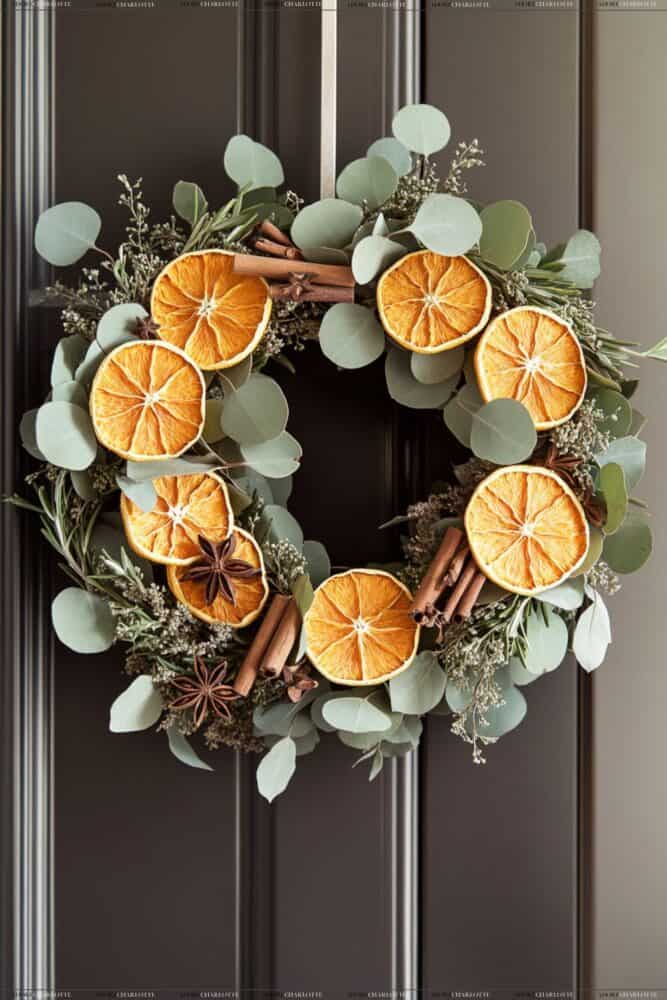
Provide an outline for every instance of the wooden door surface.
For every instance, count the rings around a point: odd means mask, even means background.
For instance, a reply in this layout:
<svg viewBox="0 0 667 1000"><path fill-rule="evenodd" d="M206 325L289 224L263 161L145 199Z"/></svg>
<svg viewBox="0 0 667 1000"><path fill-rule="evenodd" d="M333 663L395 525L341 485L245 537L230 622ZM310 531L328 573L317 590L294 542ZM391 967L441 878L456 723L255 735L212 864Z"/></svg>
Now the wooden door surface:
<svg viewBox="0 0 667 1000"><path fill-rule="evenodd" d="M567 664L530 691L528 719L477 768L442 718L429 718L420 751L390 764L372 785L333 739L303 761L288 792L269 807L254 791L254 761L220 752L212 774L187 770L151 735L117 736L108 732L108 706L124 685L116 654L83 658L52 641L44 624L54 575L52 563L10 513L5 536L5 584L12 611L4 649L16 668L7 684L13 730L7 748L38 775L15 819L44 880L26 878L22 976L91 996L107 990L248 991L249 997L312 990L333 998L396 989L431 991L484 990L501 997L523 990L574 990L578 963L578 688L574 663ZM5 354L6 414L37 402L48 348L59 336L53 315L26 314L25 292L46 276L30 252L30 231L37 213L49 199L88 201L105 219L104 240L112 245L121 233L116 174L141 177L155 214L167 214L174 180L195 179L218 198L227 190L220 159L228 136L242 130L276 148L292 186L308 199L318 196L320 11L277 6L198 7L160 0L150 9L122 10L77 0L42 23L5 12L5 72L21 76L22 97L5 92L5 113L13 134L4 173L16 182L4 206L21 201L4 249L20 238L20 251L12 265L6 316L19 316L19 332ZM349 4L338 10L338 162L363 154L371 141L388 132L392 114L402 102L424 100L445 108L457 139L480 138L488 166L474 177L472 194L482 200L513 196L532 206L540 238L550 244L576 227L581 215L580 15L575 9L540 14L497 1L482 13L439 4L398 11ZM455 453L438 414L400 410L387 397L381 365L338 375L313 346L297 359L297 375L280 375L291 401L291 427L305 448L291 506L309 536L323 539L337 566L390 558L397 552L398 536L376 528L446 474ZM12 486L22 460L13 458L15 422L6 433L5 475ZM39 143L23 134L39 127L42 118Z"/></svg>

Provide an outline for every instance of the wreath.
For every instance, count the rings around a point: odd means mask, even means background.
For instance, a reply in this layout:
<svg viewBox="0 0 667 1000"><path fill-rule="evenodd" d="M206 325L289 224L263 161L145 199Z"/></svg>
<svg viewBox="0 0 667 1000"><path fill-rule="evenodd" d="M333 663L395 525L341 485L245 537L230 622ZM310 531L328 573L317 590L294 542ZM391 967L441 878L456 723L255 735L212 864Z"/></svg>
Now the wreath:
<svg viewBox="0 0 667 1000"><path fill-rule="evenodd" d="M474 762L484 762L485 747L517 726L527 712L523 687L559 666L570 648L587 672L600 666L612 635L603 596L619 590L619 576L637 570L651 554L651 535L644 502L629 495L644 473L643 417L630 403L638 383L623 373L641 356L667 360L665 340L646 352L596 326L589 291L599 273L600 243L585 229L550 251L538 241L528 209L511 199L483 206L467 198L467 171L484 165L478 141L458 143L444 180L432 157L450 141L448 118L430 105L410 105L393 118L393 136L380 139L339 174L335 196L307 205L284 185L283 167L273 152L243 134L230 139L223 164L238 192L220 208L212 207L197 183L177 182L169 221L153 223L139 182L120 175L120 204L129 214L125 238L114 255L97 245L102 222L92 207L76 202L55 205L39 216L35 248L50 264L66 268L86 256L77 284L55 283L44 295L60 307L64 335L54 350L48 399L21 419L20 440L39 465L25 478L34 495L9 500L35 513L70 582L52 601L52 624L61 642L78 653L97 653L123 643L129 684L110 707L110 729L118 733L157 727L180 762L210 770L191 740L259 753L257 788L269 801L286 788L298 756L314 751L323 733L334 733L378 774L385 760L417 747L425 714L450 715L452 731L471 745ZM333 571L324 545L304 536L287 505L302 449L287 429L288 401L269 371L278 363L295 372L295 361L312 339L340 370L384 361L388 393L401 406L442 412L445 426L469 454L446 481L385 526L400 525L400 559L391 565Z"/></svg>

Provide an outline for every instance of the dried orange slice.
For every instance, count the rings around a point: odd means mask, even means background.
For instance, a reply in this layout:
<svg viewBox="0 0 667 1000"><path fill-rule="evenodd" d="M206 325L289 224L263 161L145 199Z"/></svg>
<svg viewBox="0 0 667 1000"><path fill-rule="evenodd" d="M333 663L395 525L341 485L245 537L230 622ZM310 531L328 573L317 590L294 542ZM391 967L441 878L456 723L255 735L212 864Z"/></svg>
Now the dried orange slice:
<svg viewBox="0 0 667 1000"><path fill-rule="evenodd" d="M486 402L499 398L512 398L522 403L530 412L537 430L549 429L568 420L583 401L587 384L586 368L580 343L569 324L549 311L527 306L514 308L496 317L489 325L477 345L474 361L480 392Z"/></svg>
<svg viewBox="0 0 667 1000"><path fill-rule="evenodd" d="M558 584L576 570L585 558L589 541L588 525L581 505L572 491L555 472L540 467L519 465L500 468L484 479L472 495L465 513L465 526L471 551L479 567L484 574L504 589L524 595L532 595Z"/></svg>
<svg viewBox="0 0 667 1000"><path fill-rule="evenodd" d="M492 301L491 285L485 275L464 256L450 257L428 251L419 251L404 256L382 275L377 287L377 303L380 317L388 335L400 345L416 353L431 354L449 350L470 339L483 329L489 318Z"/></svg>
<svg viewBox="0 0 667 1000"><path fill-rule="evenodd" d="M227 537L231 531L233 520L226 484L213 473L158 477L153 482L158 498L153 511L145 512L124 494L121 499L121 515L129 544L138 555L155 562L170 565L187 565L200 555L199 536L217 542Z"/></svg>
<svg viewBox="0 0 667 1000"><path fill-rule="evenodd" d="M157 277L151 295L151 314L158 327L159 337L183 349L202 369L210 370L226 368L237 364L251 353L260 341L269 321L272 305L268 287L263 278L238 275L233 272L233 254L222 250L208 250L184 254L168 264Z"/></svg>
<svg viewBox="0 0 667 1000"><path fill-rule="evenodd" d="M314 666L332 682L348 685L365 685L381 683L398 674L409 666L417 650L420 629L410 615L412 598L407 588L385 571L356 569L330 577L317 588L313 601L305 617L307 653Z"/></svg>
<svg viewBox="0 0 667 1000"><path fill-rule="evenodd" d="M205 384L200 371L181 350L159 341L137 341L116 347L102 362L93 381L90 398L90 412L97 437L104 446L122 457L135 461L159 460L178 456L189 448L199 437L203 428L205 413Z"/></svg>
<svg viewBox="0 0 667 1000"><path fill-rule="evenodd" d="M175 597L190 610L193 615L210 624L226 624L235 629L245 627L257 618L268 597L269 591L262 553L251 534L235 526L230 537L233 541L232 560L244 562L252 569L260 571L256 575L247 578L242 575L232 575L230 579L234 600L230 600L220 589L211 603L207 601L207 586L205 580L184 580L184 576L191 574L196 562L185 566L170 565L167 570L167 581Z"/></svg>

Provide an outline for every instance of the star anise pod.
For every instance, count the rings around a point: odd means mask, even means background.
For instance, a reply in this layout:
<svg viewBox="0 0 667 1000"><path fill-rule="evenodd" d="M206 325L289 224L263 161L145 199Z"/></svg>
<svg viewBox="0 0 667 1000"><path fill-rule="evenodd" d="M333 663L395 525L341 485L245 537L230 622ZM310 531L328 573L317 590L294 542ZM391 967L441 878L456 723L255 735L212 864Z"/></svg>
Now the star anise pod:
<svg viewBox="0 0 667 1000"><path fill-rule="evenodd" d="M170 685L181 693L169 703L169 708L176 711L192 709L195 728L198 729L211 712L219 718L232 719L228 703L240 697L231 686L224 683L227 672L227 665L224 661L209 669L200 657L194 656L194 675L180 675L170 680Z"/></svg>
<svg viewBox="0 0 667 1000"><path fill-rule="evenodd" d="M150 315L137 320L134 329L135 335L141 339L148 340L157 338L159 326L155 320Z"/></svg>
<svg viewBox="0 0 667 1000"><path fill-rule="evenodd" d="M219 592L236 607L236 595L233 579L250 579L261 575L261 570L242 559L232 557L236 547L236 536L233 534L221 542L213 542L202 536L198 538L201 555L182 576L182 581L191 581L205 584L205 599L207 604L211 606Z"/></svg>
<svg viewBox="0 0 667 1000"><path fill-rule="evenodd" d="M592 489L588 488L579 499L589 522L596 527L601 528L604 524L607 517L607 511L606 504L603 498L595 493Z"/></svg>
<svg viewBox="0 0 667 1000"><path fill-rule="evenodd" d="M574 490L578 490L579 486L575 474L584 461L576 455L559 453L554 444L550 443L547 448L545 453L540 456L536 459L536 464L539 464L556 473Z"/></svg>
<svg viewBox="0 0 667 1000"><path fill-rule="evenodd" d="M309 675L310 669L306 663L294 666L284 666L282 673L282 678L285 682L287 686L287 694L289 699L294 703L298 702L306 691L314 689L318 686L318 682Z"/></svg>
<svg viewBox="0 0 667 1000"><path fill-rule="evenodd" d="M315 289L308 273L289 273L289 284L286 293L286 297L290 298L296 302L306 293L314 291Z"/></svg>

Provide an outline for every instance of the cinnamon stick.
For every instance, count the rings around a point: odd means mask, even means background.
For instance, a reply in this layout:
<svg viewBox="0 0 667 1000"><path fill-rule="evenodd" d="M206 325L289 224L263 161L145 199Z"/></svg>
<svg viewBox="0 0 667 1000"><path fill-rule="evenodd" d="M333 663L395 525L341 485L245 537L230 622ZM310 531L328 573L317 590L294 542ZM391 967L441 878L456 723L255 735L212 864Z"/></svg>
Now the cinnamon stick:
<svg viewBox="0 0 667 1000"><path fill-rule="evenodd" d="M288 598L288 603L267 648L262 666L262 673L275 677L280 676L289 656L291 650L298 637L301 625L301 614L294 598Z"/></svg>
<svg viewBox="0 0 667 1000"><path fill-rule="evenodd" d="M461 621L468 618L483 586L485 582L486 578L482 572L478 571L473 577L461 599L454 616L456 621Z"/></svg>
<svg viewBox="0 0 667 1000"><path fill-rule="evenodd" d="M469 547L466 541L456 553L448 570L446 578L446 586L454 586L460 575L469 552Z"/></svg>
<svg viewBox="0 0 667 1000"><path fill-rule="evenodd" d="M461 531L454 527L448 527L439 547L415 595L411 609L415 620L419 621L429 605L433 605L442 593L445 585L445 576L463 535Z"/></svg>
<svg viewBox="0 0 667 1000"><path fill-rule="evenodd" d="M266 237L275 242L287 246L293 246L288 236L273 223L270 220L266 219L259 225L259 229Z"/></svg>
<svg viewBox="0 0 667 1000"><path fill-rule="evenodd" d="M295 246L281 244L268 239L257 239L254 245L257 250L277 257L281 257L292 260L302 260L302 254Z"/></svg>
<svg viewBox="0 0 667 1000"><path fill-rule="evenodd" d="M248 695L254 683L261 663L264 657L270 642L278 627L291 599L285 595L276 594L249 648L236 676L233 687L236 692L244 697Z"/></svg>
<svg viewBox="0 0 667 1000"><path fill-rule="evenodd" d="M295 263L289 260L276 259L245 254L235 254L233 264L234 273L265 277L269 279L288 280L295 271ZM354 279L351 268L347 266L305 262L298 265L298 271L311 279L314 283L347 287L354 287Z"/></svg>
<svg viewBox="0 0 667 1000"><path fill-rule="evenodd" d="M464 568L456 585L452 591L445 605L443 616L445 621L450 622L460 603L466 591L477 571L477 567L473 560L469 559Z"/></svg>
<svg viewBox="0 0 667 1000"><path fill-rule="evenodd" d="M354 288L339 286L318 285L309 290L301 291L298 286L294 287L292 284L280 283L270 283L269 289L272 300L290 300L304 302L354 302Z"/></svg>

